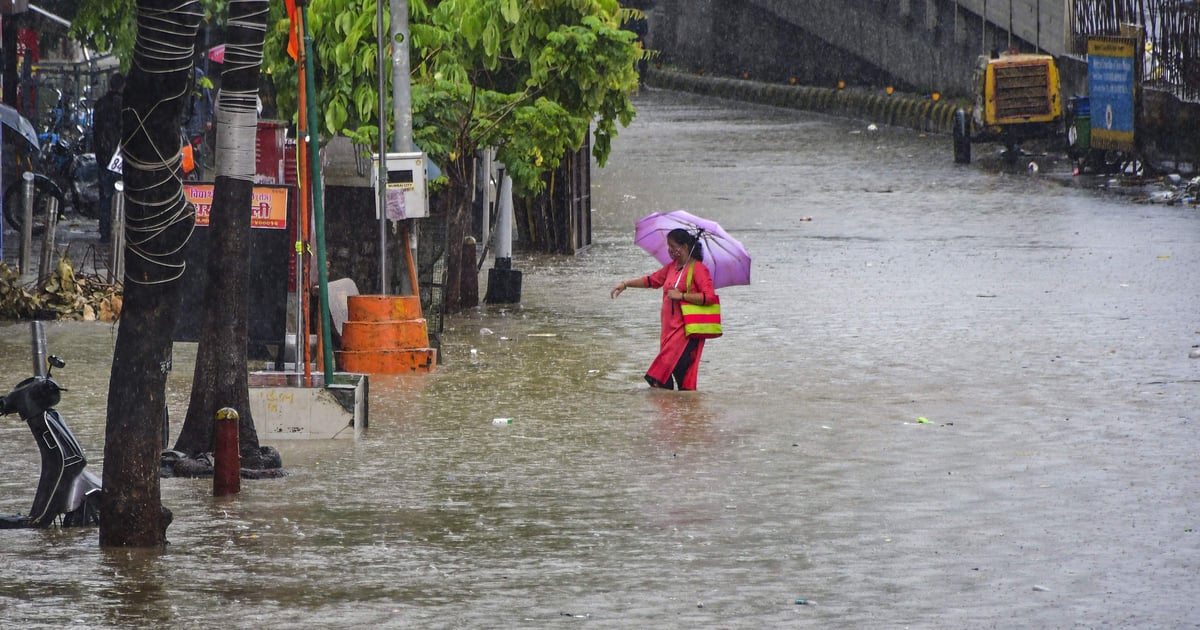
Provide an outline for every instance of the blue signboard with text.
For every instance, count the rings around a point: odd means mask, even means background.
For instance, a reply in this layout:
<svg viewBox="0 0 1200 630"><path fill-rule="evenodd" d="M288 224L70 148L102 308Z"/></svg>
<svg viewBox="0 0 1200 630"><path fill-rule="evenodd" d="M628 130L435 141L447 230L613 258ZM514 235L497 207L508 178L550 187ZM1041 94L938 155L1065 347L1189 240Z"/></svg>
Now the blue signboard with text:
<svg viewBox="0 0 1200 630"><path fill-rule="evenodd" d="M1130 38L1093 38L1088 41L1088 79L1091 116L1091 147L1113 150L1134 150L1135 123L1137 40Z"/></svg>

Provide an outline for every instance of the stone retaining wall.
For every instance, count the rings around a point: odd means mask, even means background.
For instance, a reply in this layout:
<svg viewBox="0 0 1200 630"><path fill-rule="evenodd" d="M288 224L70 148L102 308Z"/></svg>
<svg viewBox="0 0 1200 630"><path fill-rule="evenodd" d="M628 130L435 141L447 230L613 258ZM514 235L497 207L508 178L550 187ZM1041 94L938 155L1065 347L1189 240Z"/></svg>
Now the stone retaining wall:
<svg viewBox="0 0 1200 630"><path fill-rule="evenodd" d="M861 118L873 123L904 127L926 132L950 133L955 105L945 101L936 101L929 97L908 96L895 93L890 95L855 89L844 89L769 83L747 80L709 76L700 76L666 69L649 68L643 77L649 86L767 105Z"/></svg>

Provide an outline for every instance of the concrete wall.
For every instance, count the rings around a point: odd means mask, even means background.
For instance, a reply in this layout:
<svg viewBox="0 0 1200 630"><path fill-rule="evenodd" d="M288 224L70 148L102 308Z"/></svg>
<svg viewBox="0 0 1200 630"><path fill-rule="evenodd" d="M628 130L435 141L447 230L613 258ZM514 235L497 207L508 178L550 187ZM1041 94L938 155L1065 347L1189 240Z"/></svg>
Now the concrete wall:
<svg viewBox="0 0 1200 630"><path fill-rule="evenodd" d="M827 114L854 117L872 123L910 128L924 132L951 133L953 114L958 105L952 102L918 96L888 95L884 92L755 81L728 77L698 76L694 74L655 69L649 69L647 73L647 82L654 87L781 107L823 112Z"/></svg>
<svg viewBox="0 0 1200 630"><path fill-rule="evenodd" d="M986 11L987 21L1001 31L1010 32L1017 39L1034 45L1034 49L1058 56L1066 54L1068 50L1069 33L1067 23L1068 5L1064 0L958 0L957 2L943 3L956 5L958 20L981 20ZM1007 37L990 45L1007 43ZM943 20L951 17L943 14Z"/></svg>
<svg viewBox="0 0 1200 630"><path fill-rule="evenodd" d="M1066 50L1066 0L844 0L834 3L823 0L659 0L648 12L650 27L648 45L661 52L663 62L690 70L773 81L791 81L813 85L833 85L842 79L850 85L869 86L893 85L898 89L917 93L970 94L976 57L1012 46L1026 52L1042 51L1061 56ZM1065 82L1073 82L1069 70Z"/></svg>
<svg viewBox="0 0 1200 630"><path fill-rule="evenodd" d="M375 294L380 292L379 228L375 213L375 189L358 186L326 185L324 212L326 223L325 230L329 279L350 278L354 281L360 293ZM402 241L398 236L390 236L388 246L389 293L396 295L405 284L407 267Z"/></svg>

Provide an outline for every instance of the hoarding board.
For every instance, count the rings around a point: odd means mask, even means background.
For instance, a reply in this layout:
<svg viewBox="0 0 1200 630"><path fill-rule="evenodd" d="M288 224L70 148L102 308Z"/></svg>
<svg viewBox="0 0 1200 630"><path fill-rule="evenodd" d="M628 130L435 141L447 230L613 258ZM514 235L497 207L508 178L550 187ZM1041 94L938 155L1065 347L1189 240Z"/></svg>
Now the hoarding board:
<svg viewBox="0 0 1200 630"><path fill-rule="evenodd" d="M1090 38L1088 44L1088 79L1091 116L1091 147L1100 149L1131 151L1135 148L1136 100L1138 51L1137 40L1133 38Z"/></svg>
<svg viewBox="0 0 1200 630"><path fill-rule="evenodd" d="M293 197L291 186L255 185L250 209L251 216L248 303L248 327L251 357L259 358L261 346L282 344L286 334L289 281L294 248L294 238L289 229ZM212 183L184 183L184 193L196 208L196 229L186 246L187 267L184 274L180 310L173 336L175 342L198 342L203 324L204 283L210 231L209 223L214 187Z"/></svg>

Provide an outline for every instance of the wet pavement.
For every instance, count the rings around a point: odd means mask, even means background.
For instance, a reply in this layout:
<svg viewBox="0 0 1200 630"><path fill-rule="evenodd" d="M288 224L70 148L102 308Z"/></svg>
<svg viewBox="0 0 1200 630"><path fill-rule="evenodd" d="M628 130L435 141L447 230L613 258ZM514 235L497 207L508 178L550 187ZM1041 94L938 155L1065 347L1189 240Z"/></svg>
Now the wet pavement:
<svg viewBox="0 0 1200 630"><path fill-rule="evenodd" d="M98 220L73 213L65 216L56 227L55 246L59 253L70 259L78 273L95 274L108 280L112 254L111 246L99 242ZM21 243L21 235L5 222L3 226L3 262L13 269L20 269ZM31 241L30 274L36 274L40 263L40 257L44 242L43 234L35 234Z"/></svg>
<svg viewBox="0 0 1200 630"><path fill-rule="evenodd" d="M0 619L6 627L141 627L177 624L308 627L764 627L933 628L1187 627L1200 620L1200 483L1196 476L1200 327L1200 216L1194 207L1138 204L1070 177L1066 166L1047 159L1038 172L1008 165L981 146L971 167L953 165L950 138L885 127L871 133L858 121L652 90L638 96L639 117L615 142L611 164L593 175L594 245L579 257L516 256L525 280L521 306L492 307L448 319L441 364L433 375L372 378L371 427L359 441L277 442L291 477L244 483L238 498L213 499L209 480L163 479L163 502L176 513L164 554L99 551L94 531L5 532L0 545ZM650 391L640 377L656 351L658 298L655 292L632 290L612 301L607 292L616 281L653 270L649 257L632 243L633 224L646 213L675 207L717 220L754 255L753 284L721 290L726 335L705 347L698 393ZM103 434L103 404L115 329L107 323L50 325L50 347L71 361L59 378L71 389L60 406L99 471ZM0 424L0 513L27 511L38 466L27 428L10 418ZM24 324L0 324L0 363L13 381L28 370L28 331ZM180 344L169 392L173 418L182 418L194 349Z"/></svg>

